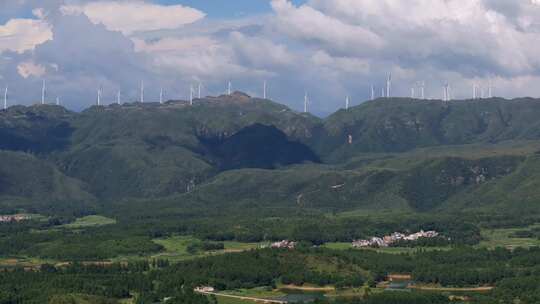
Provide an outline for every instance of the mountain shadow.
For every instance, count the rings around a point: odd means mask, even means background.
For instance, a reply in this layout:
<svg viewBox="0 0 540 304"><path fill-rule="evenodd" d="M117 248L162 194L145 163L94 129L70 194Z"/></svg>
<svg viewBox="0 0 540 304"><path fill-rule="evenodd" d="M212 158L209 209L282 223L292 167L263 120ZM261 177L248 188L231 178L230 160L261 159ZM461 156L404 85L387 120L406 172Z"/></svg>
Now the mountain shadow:
<svg viewBox="0 0 540 304"><path fill-rule="evenodd" d="M229 137L222 140L203 140L212 155L216 158L221 170L227 170L245 168L275 169L277 167L306 162L320 162L319 157L307 146L301 143L289 140L285 133L273 126L268 126L258 123L246 127Z"/></svg>

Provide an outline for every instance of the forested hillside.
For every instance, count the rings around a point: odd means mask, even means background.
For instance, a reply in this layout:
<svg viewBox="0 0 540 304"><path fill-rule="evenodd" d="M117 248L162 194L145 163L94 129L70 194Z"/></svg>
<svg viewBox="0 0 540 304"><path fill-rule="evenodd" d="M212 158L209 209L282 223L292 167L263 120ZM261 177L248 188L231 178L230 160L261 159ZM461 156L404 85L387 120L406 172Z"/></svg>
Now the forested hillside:
<svg viewBox="0 0 540 304"><path fill-rule="evenodd" d="M91 206L97 202L106 207L112 201L178 199L195 205L234 206L246 205L296 207L338 211L363 209L370 210L388 209L417 212L463 209L490 210L494 206L512 206L516 199L536 213L536 199L540 193L534 185L537 176L536 153L540 148L540 102L531 99L513 100L493 99L444 102L432 100L378 99L334 114L324 119L297 112L275 102L254 98L238 92L229 95L199 99L191 106L186 101L170 101L164 104L140 103L94 107L77 114L56 106L12 107L0 114L0 129L3 158L0 193L4 198L0 208L7 210L19 208L26 212L29 205L37 212L60 205Z"/></svg>
<svg viewBox="0 0 540 304"><path fill-rule="evenodd" d="M539 100L527 99L507 100L495 98L489 99L454 101L446 103L436 100L418 100L403 98L393 98L370 101L346 111L340 110L323 121L324 131L317 139L317 151L326 158L335 161L342 161L363 152L401 152L420 147L447 145L459 145L475 143L495 143L507 140L528 139L538 139L540 135L540 122L537 118L540 108ZM348 135L352 136L353 142L350 146L345 140Z"/></svg>

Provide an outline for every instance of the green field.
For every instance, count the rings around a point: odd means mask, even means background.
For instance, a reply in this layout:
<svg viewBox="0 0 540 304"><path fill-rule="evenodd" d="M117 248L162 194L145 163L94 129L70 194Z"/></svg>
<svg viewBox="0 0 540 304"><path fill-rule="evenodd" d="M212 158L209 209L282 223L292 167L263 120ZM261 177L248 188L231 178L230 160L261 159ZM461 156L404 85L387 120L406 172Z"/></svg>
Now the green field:
<svg viewBox="0 0 540 304"><path fill-rule="evenodd" d="M298 287L298 293L308 293L313 292L322 293L329 298L335 298L342 297L346 298L351 297L357 297L361 296L367 292L371 294L381 292L385 289L377 288L369 288L365 287L355 288L351 288L336 290L316 290L317 288L315 285L313 290L309 290L311 285L308 284L304 286ZM223 294L264 299L273 299L286 296L288 292L295 292L291 289L287 289L285 285L278 288L279 289L269 290L264 287L249 289L242 289L222 292ZM241 303L253 303L254 301L230 298L217 296L218 303L232 304ZM289 290L286 293L283 289Z"/></svg>
<svg viewBox="0 0 540 304"><path fill-rule="evenodd" d="M44 259L36 258L22 256L19 256L15 257L10 257L0 258L0 268L26 267L32 268L37 267L46 263L53 264L57 263L55 262L57 261Z"/></svg>
<svg viewBox="0 0 540 304"><path fill-rule="evenodd" d="M226 297L218 296L216 296L216 298L218 302L218 304L253 304L254 302L255 301L244 300Z"/></svg>
<svg viewBox="0 0 540 304"><path fill-rule="evenodd" d="M173 236L173 237L154 239L154 242L161 245L166 249L162 252L152 257L155 258L165 258L173 260L183 260L206 256L208 255L221 254L232 252L236 252L254 249L261 247L263 243L246 243L229 241L223 242L224 246L223 250L200 252L193 254L188 252L187 248L191 244L201 242L201 240L188 236Z"/></svg>
<svg viewBox="0 0 540 304"><path fill-rule="evenodd" d="M492 248L501 247L510 248L523 247L527 248L535 246L540 246L540 240L535 238L520 238L512 237L513 233L526 229L536 228L540 227L540 223L526 228L515 228L493 229L483 229L481 232L483 239L478 246L483 247Z"/></svg>
<svg viewBox="0 0 540 304"><path fill-rule="evenodd" d="M223 295L224 294L247 297L261 298L265 298L269 299L278 297L286 295L286 294L278 289L276 289L272 290L264 287L258 287L260 288L246 289L241 289L223 292Z"/></svg>
<svg viewBox="0 0 540 304"><path fill-rule="evenodd" d="M352 249L352 243L348 242L330 242L322 245L322 247L330 249L339 250L343 250Z"/></svg>
<svg viewBox="0 0 540 304"><path fill-rule="evenodd" d="M368 250L375 251L379 253L400 254L407 254L416 252L418 250L432 251L439 250L447 250L451 247L385 247L383 248L361 248L355 250ZM335 242L333 243L327 243L322 246L326 248L338 250L344 250L353 249L352 244L347 242Z"/></svg>
<svg viewBox="0 0 540 304"><path fill-rule="evenodd" d="M74 222L69 224L63 225L61 227L70 229L74 229L92 227L102 226L114 224L115 224L117 220L98 215L92 215L90 216L86 216L81 218L77 218Z"/></svg>

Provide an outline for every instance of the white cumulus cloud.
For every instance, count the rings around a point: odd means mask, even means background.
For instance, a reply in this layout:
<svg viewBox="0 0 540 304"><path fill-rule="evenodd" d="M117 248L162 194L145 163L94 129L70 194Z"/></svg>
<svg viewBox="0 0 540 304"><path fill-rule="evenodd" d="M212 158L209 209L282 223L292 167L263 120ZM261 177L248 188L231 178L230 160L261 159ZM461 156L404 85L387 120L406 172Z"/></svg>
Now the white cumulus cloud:
<svg viewBox="0 0 540 304"><path fill-rule="evenodd" d="M162 5L138 1L100 1L76 5L74 4L61 6L61 9L64 14L84 14L88 16L93 23L103 23L110 30L120 31L126 34L131 34L138 31L147 31L165 29L174 29L197 21L205 17L204 13L196 9L180 5Z"/></svg>
<svg viewBox="0 0 540 304"><path fill-rule="evenodd" d="M40 19L11 19L5 24L0 26L0 52L8 50L20 53L29 50L33 50L38 45L52 39L52 32L48 23Z"/></svg>
<svg viewBox="0 0 540 304"><path fill-rule="evenodd" d="M261 96L263 81L267 81L271 98L298 109L302 108L304 92L308 91L314 113L319 114L331 113L344 104L345 95L350 95L353 104L369 99L374 84L377 97L382 91L388 72L393 75L392 96L408 96L418 81L426 80L426 97L441 98L443 84L450 83L455 98L470 98L473 82L486 88L491 79L494 95L507 97L540 95L540 57L537 50L540 43L540 7L537 0L308 0L297 6L290 0L269 0L272 10L265 15L220 19L205 18L205 13L185 6L157 4L158 0L22 0L23 6L0 0L0 20L6 20L0 29L0 73L12 89L14 97L26 102L39 99L39 90L26 90L30 87L39 88L44 77L50 89L63 97L67 104L79 109L95 102L96 87L104 87L104 100L110 100L119 89L127 101L138 98L138 85L142 79L147 85L148 100L159 96L160 87L164 89L168 98L188 98L190 84L202 81L204 96L224 93L228 81L232 81L234 88ZM33 11L35 19L19 19Z"/></svg>
<svg viewBox="0 0 540 304"><path fill-rule="evenodd" d="M17 70L20 76L24 78L27 78L31 76L38 77L40 77L44 75L46 71L45 67L39 64L29 61L25 62L22 62L17 66Z"/></svg>

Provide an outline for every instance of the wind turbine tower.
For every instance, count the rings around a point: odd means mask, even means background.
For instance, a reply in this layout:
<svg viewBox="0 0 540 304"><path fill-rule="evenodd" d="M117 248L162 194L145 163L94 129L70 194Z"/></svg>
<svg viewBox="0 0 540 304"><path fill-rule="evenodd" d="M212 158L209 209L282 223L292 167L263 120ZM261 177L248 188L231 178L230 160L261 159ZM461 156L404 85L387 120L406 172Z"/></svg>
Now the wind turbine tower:
<svg viewBox="0 0 540 304"><path fill-rule="evenodd" d="M393 75L389 74L387 79L386 96L388 98L390 98L391 94L391 86L392 76Z"/></svg>
<svg viewBox="0 0 540 304"><path fill-rule="evenodd" d="M121 103L121 92L122 91L118 90L117 95L117 104L120 105Z"/></svg>
<svg viewBox="0 0 540 304"><path fill-rule="evenodd" d="M414 99L415 97L415 89L413 86L411 89L411 99Z"/></svg>
<svg viewBox="0 0 540 304"><path fill-rule="evenodd" d="M267 81L264 81L263 86L263 99L267 99Z"/></svg>
<svg viewBox="0 0 540 304"><path fill-rule="evenodd" d="M228 88L227 92L229 96L230 95L232 94L232 84L230 80L228 83Z"/></svg>
<svg viewBox="0 0 540 304"><path fill-rule="evenodd" d="M198 85L198 99L201 99L201 82L199 82Z"/></svg>
<svg viewBox="0 0 540 304"><path fill-rule="evenodd" d="M100 87L97 92L97 106L100 106L101 105L102 89L101 87Z"/></svg>
<svg viewBox="0 0 540 304"><path fill-rule="evenodd" d="M349 109L350 101L350 97L348 96L346 96L345 105L345 109L347 110Z"/></svg>
<svg viewBox="0 0 540 304"><path fill-rule="evenodd" d="M371 100L374 100L375 98L375 89L373 85L371 85Z"/></svg>
<svg viewBox="0 0 540 304"><path fill-rule="evenodd" d="M41 104L43 105L45 104L46 88L45 80L43 80L42 85L42 93Z"/></svg>
<svg viewBox="0 0 540 304"><path fill-rule="evenodd" d="M450 88L450 86L447 82L443 88L443 101L447 102L450 101L451 101Z"/></svg>
<svg viewBox="0 0 540 304"><path fill-rule="evenodd" d="M445 101L446 103L447 99L447 93L446 86L443 86L443 101Z"/></svg>
<svg viewBox="0 0 540 304"><path fill-rule="evenodd" d="M304 113L308 113L308 102L309 104L308 94L306 90L304 97Z"/></svg>
<svg viewBox="0 0 540 304"><path fill-rule="evenodd" d="M473 84L472 97L473 100L477 99L477 85L475 84Z"/></svg>
<svg viewBox="0 0 540 304"><path fill-rule="evenodd" d="M193 105L193 100L194 90L193 85L190 85L190 105Z"/></svg>
<svg viewBox="0 0 540 304"><path fill-rule="evenodd" d="M143 103L144 103L144 81L141 81L140 90L140 102Z"/></svg>
<svg viewBox="0 0 540 304"><path fill-rule="evenodd" d="M4 93L4 105L3 107L5 111L7 109L8 101L8 86L6 86Z"/></svg>
<svg viewBox="0 0 540 304"><path fill-rule="evenodd" d="M420 83L421 95L421 99L423 99L424 101L425 97L425 81L421 81Z"/></svg>
<svg viewBox="0 0 540 304"><path fill-rule="evenodd" d="M163 104L163 88L160 88L159 103L162 104Z"/></svg>

